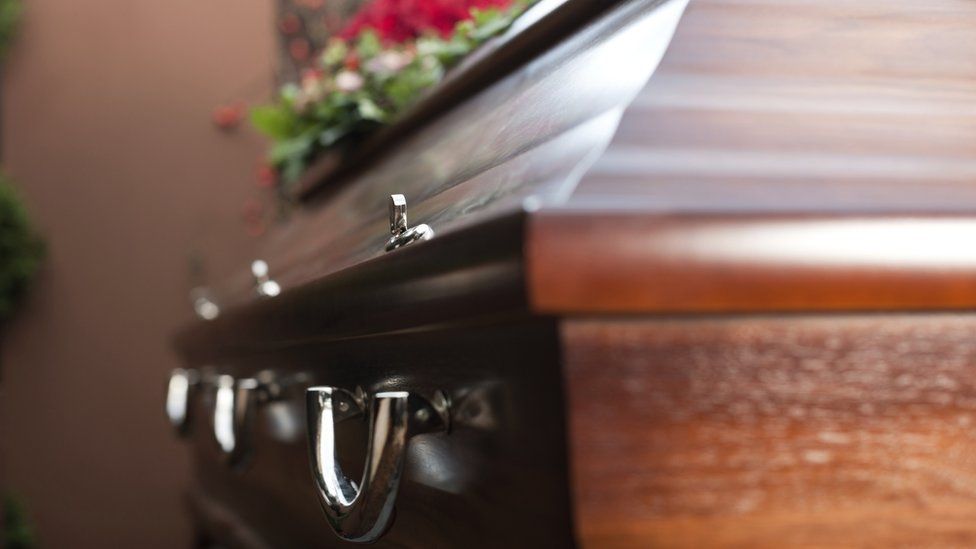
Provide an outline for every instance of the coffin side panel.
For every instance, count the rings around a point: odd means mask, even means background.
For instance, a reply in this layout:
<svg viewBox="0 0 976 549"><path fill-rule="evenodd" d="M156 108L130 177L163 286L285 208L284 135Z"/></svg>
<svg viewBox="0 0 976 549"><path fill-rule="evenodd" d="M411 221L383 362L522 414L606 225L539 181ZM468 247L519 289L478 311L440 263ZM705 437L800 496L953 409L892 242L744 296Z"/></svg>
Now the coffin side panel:
<svg viewBox="0 0 976 549"><path fill-rule="evenodd" d="M976 543L976 371L976 315L808 316L568 321L563 327L575 509L578 535L586 547L815 546L819 547L970 546Z"/></svg>

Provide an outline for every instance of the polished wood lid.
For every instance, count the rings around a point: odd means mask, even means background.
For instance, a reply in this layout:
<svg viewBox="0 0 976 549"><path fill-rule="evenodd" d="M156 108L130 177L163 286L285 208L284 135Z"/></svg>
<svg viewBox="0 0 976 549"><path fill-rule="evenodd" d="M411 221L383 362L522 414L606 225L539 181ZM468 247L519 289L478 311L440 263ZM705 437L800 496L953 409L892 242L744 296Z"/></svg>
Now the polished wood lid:
<svg viewBox="0 0 976 549"><path fill-rule="evenodd" d="M360 273L392 271L406 261L426 292L441 283L478 296L479 286L448 277L442 266L459 262L437 257L471 238L470 268L479 252L474 242L492 241L519 273L505 279L520 308L542 314L964 309L976 306L976 261L971 250L976 220L976 42L969 31L976 22L976 9L967 3L898 1L831 5L763 0L701 0L689 4L659 68L654 70L686 3L642 0L617 5L488 87L404 136L331 196L311 205L265 241L265 254L288 302L305 287L332 287L338 293ZM388 236L387 201L390 194L406 194L412 223L429 223L438 235L433 240L387 254L383 249ZM230 309L254 302L253 284L243 265L240 276L217 290ZM494 236L489 232L500 226L524 227Z"/></svg>

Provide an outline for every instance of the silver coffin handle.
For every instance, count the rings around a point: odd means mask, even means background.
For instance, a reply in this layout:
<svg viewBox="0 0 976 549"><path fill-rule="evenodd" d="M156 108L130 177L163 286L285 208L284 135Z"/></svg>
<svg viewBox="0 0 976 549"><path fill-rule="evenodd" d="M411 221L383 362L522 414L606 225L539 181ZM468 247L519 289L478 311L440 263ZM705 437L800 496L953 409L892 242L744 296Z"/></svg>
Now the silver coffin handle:
<svg viewBox="0 0 976 549"><path fill-rule="evenodd" d="M385 533L392 521L397 494L403 472L408 440L416 434L445 430L447 426L446 401L433 404L423 397L405 391L383 392L373 395L368 407L368 443L363 477L358 484L348 478L343 472L337 458L334 423L362 412L362 403L350 392L333 387L310 387L307 392L308 435L311 467L320 503L332 528L342 540L364 543L376 541Z"/></svg>
<svg viewBox="0 0 976 549"><path fill-rule="evenodd" d="M168 419L179 435L186 435L190 426L192 402L201 379L197 370L178 368L171 371L167 387L166 402L165 406Z"/></svg>
<svg viewBox="0 0 976 549"><path fill-rule="evenodd" d="M213 418L213 434L226 464L233 467L241 465L248 453L249 439L249 426L260 383L252 378L236 380L231 375L219 375L215 381L215 396Z"/></svg>

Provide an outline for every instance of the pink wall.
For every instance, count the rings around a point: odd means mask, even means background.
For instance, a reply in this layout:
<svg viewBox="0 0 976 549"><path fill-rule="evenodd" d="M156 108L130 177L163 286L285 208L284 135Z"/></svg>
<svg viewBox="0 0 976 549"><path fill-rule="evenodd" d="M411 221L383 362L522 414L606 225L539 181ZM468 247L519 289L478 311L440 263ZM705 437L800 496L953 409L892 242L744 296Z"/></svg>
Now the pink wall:
<svg viewBox="0 0 976 549"><path fill-rule="evenodd" d="M180 547L191 538L180 496L188 475L187 449L172 436L163 418L162 401L165 373L177 364L167 342L175 327L189 319L187 255L194 246L206 248L212 273L244 269L254 243L246 235L239 217L243 201L256 194L253 172L261 141L245 129L229 137L215 130L209 119L212 106L229 99L266 97L271 85L274 30L272 1L200 0L135 1L129 0L31 0L21 38L3 75L2 154L6 169L18 180L37 222L49 241L49 256L42 276L23 312L4 333L0 393L2 482L22 495L33 515L44 547Z"/></svg>

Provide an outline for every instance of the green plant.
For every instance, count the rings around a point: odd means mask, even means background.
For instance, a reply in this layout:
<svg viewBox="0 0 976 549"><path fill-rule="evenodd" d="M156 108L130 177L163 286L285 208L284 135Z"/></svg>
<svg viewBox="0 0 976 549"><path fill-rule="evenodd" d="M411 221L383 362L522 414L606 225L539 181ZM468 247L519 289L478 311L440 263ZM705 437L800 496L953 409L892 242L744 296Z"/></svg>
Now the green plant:
<svg viewBox="0 0 976 549"><path fill-rule="evenodd" d="M25 292L40 263L44 249L43 244L32 229L27 213L19 197L6 177L0 176L0 322L9 317Z"/></svg>
<svg viewBox="0 0 976 549"><path fill-rule="evenodd" d="M5 57L8 52L16 32L22 14L23 8L21 0L0 0L0 58Z"/></svg>
<svg viewBox="0 0 976 549"><path fill-rule="evenodd" d="M4 498L3 513L3 528L0 546L6 549L34 549L37 545L35 535L23 504L10 494L6 494Z"/></svg>
<svg viewBox="0 0 976 549"><path fill-rule="evenodd" d="M487 40L505 30L532 1L521 0L504 9L471 10L471 18L460 21L446 38L433 34L396 44L384 44L375 31L363 31L353 43L334 38L318 58L318 67L305 72L300 83L289 83L283 87L275 103L253 109L251 115L252 124L273 140L268 162L276 169L285 188L295 183L312 160L324 150L354 142L379 127L389 123L417 100L424 91L441 80L446 71Z"/></svg>

